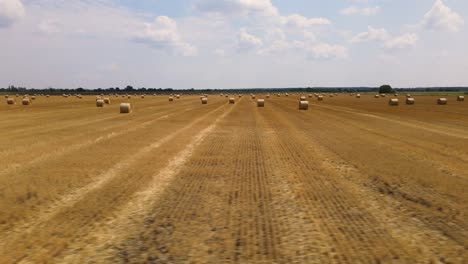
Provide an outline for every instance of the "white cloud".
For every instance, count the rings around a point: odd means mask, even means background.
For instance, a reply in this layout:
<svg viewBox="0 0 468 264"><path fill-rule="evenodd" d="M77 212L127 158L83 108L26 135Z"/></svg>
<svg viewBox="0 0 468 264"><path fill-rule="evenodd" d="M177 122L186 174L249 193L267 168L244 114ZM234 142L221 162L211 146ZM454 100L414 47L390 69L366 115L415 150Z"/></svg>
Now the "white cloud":
<svg viewBox="0 0 468 264"><path fill-rule="evenodd" d="M383 47L389 49L400 49L412 47L416 44L418 40L418 36L415 34L406 34L399 36L394 37L388 33L386 29L382 28L374 28L369 25L368 31L360 33L354 36L350 41L351 43L374 42L378 42L382 43Z"/></svg>
<svg viewBox="0 0 468 264"><path fill-rule="evenodd" d="M278 14L277 8L272 4L270 0L200 0L195 3L195 8L200 11L204 12L208 12L217 13L228 15L249 15L253 13L262 14L269 16L273 16Z"/></svg>
<svg viewBox="0 0 468 264"><path fill-rule="evenodd" d="M398 36L394 38L387 40L384 46L389 49L401 49L410 47L414 46L417 42L419 37L415 34L403 34L405 35Z"/></svg>
<svg viewBox="0 0 468 264"><path fill-rule="evenodd" d="M298 14L292 14L294 15L282 16L281 18L283 23L288 26L291 26L299 28L306 28L311 26L320 25L328 25L332 23L327 19L325 18L307 18Z"/></svg>
<svg viewBox="0 0 468 264"><path fill-rule="evenodd" d="M237 33L237 38L238 46L239 50L249 50L258 48L262 46L263 45L263 41L259 38L253 35L249 34L245 28L241 28L238 34Z"/></svg>
<svg viewBox="0 0 468 264"><path fill-rule="evenodd" d="M436 0L434 4L430 10L425 14L423 19L422 24L426 29L435 30L441 30L455 32L459 31L460 27L464 25L464 20L460 15L453 11L447 6L446 6L442 0Z"/></svg>
<svg viewBox="0 0 468 264"><path fill-rule="evenodd" d="M135 39L135 41L146 44L155 49L160 49L173 52L173 53L184 56L193 56L197 55L197 49L190 44L183 41L178 30L176 21L166 16L158 16L152 24L146 24L146 28L143 33L139 34Z"/></svg>
<svg viewBox="0 0 468 264"><path fill-rule="evenodd" d="M319 43L321 44L316 44L311 46L307 48L308 53L308 57L312 59L343 59L348 57L347 50L347 48L343 46L337 45L332 45L325 43Z"/></svg>
<svg viewBox="0 0 468 264"><path fill-rule="evenodd" d="M350 41L352 43L356 43L374 41L384 41L388 39L389 35L387 31L383 28L374 28L370 26L368 26L368 30L369 31L360 33L353 37Z"/></svg>
<svg viewBox="0 0 468 264"><path fill-rule="evenodd" d="M8 27L15 23L18 20L22 18L25 14L24 6L20 0L0 0L0 28Z"/></svg>
<svg viewBox="0 0 468 264"><path fill-rule="evenodd" d="M370 7L359 8L355 6L351 6L349 7L344 9L340 11L341 14L350 16L352 15L371 16L377 15L380 11L382 9L378 6Z"/></svg>

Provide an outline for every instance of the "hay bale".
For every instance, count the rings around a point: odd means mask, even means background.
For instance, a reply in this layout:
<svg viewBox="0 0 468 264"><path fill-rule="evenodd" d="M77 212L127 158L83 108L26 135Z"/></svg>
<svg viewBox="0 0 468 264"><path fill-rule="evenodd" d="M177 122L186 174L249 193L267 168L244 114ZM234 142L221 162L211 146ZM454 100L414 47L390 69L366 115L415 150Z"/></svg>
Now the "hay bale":
<svg viewBox="0 0 468 264"><path fill-rule="evenodd" d="M300 101L306 101L306 97L305 96L301 96L300 99Z"/></svg>
<svg viewBox="0 0 468 264"><path fill-rule="evenodd" d="M307 101L300 101L299 104L299 110L308 110L309 102Z"/></svg>
<svg viewBox="0 0 468 264"><path fill-rule="evenodd" d="M374 98L380 98L380 95L375 95Z"/></svg>
<svg viewBox="0 0 468 264"><path fill-rule="evenodd" d="M439 105L446 105L447 103L447 99L445 98L438 98L437 103Z"/></svg>
<svg viewBox="0 0 468 264"><path fill-rule="evenodd" d="M105 104L110 104L111 100L110 102L110 98L104 98L103 100Z"/></svg>
<svg viewBox="0 0 468 264"><path fill-rule="evenodd" d="M180 99L180 95L176 95L176 99Z"/></svg>
<svg viewBox="0 0 468 264"><path fill-rule="evenodd" d="M396 93L393 95L396 97L398 97L398 94Z"/></svg>
<svg viewBox="0 0 468 264"><path fill-rule="evenodd" d="M171 96L167 99L171 102L174 100L172 96Z"/></svg>
<svg viewBox="0 0 468 264"><path fill-rule="evenodd" d="M99 107L104 107L104 100L100 99L99 99L97 100L96 101L96 106Z"/></svg>
<svg viewBox="0 0 468 264"><path fill-rule="evenodd" d="M235 98L229 98L229 104L234 104L235 102Z"/></svg>
<svg viewBox="0 0 468 264"><path fill-rule="evenodd" d="M457 101L462 102L460 101L464 101L464 96L461 96L461 95L457 97Z"/></svg>
<svg viewBox="0 0 468 264"><path fill-rule="evenodd" d="M270 96L269 94L267 95L266 96L267 99L271 97Z"/></svg>
<svg viewBox="0 0 468 264"><path fill-rule="evenodd" d="M257 102L257 107L264 107L265 103L265 100L263 99L258 99Z"/></svg>
<svg viewBox="0 0 468 264"><path fill-rule="evenodd" d="M335 96L332 94L329 95L330 99L331 98Z"/></svg>
<svg viewBox="0 0 468 264"><path fill-rule="evenodd" d="M130 113L132 112L131 105L130 103L121 103L120 106L120 113Z"/></svg>
<svg viewBox="0 0 468 264"><path fill-rule="evenodd" d="M131 99L131 96L129 95L127 95L127 99Z"/></svg>
<svg viewBox="0 0 468 264"><path fill-rule="evenodd" d="M411 94L406 94L407 99L408 98L411 98L412 97Z"/></svg>
<svg viewBox="0 0 468 264"><path fill-rule="evenodd" d="M383 97L386 97L386 94L382 94L379 96Z"/></svg>
<svg viewBox="0 0 468 264"><path fill-rule="evenodd" d="M406 98L406 104L409 105L414 105L415 103L415 99L410 97L411 98Z"/></svg>
<svg viewBox="0 0 468 264"><path fill-rule="evenodd" d="M251 95L251 99L256 99L256 96L255 95Z"/></svg>
<svg viewBox="0 0 468 264"><path fill-rule="evenodd" d="M7 98L7 103L8 105L12 105L16 104L16 101L12 98Z"/></svg>
<svg viewBox="0 0 468 264"><path fill-rule="evenodd" d="M398 106L399 104L399 99L394 98L389 100L389 105L392 106Z"/></svg>
<svg viewBox="0 0 468 264"><path fill-rule="evenodd" d="M205 97L204 98L203 97L201 101L202 103L203 104L207 104L208 103L208 99L209 98Z"/></svg>
<svg viewBox="0 0 468 264"><path fill-rule="evenodd" d="M318 101L323 101L323 96L322 95L318 95L317 98Z"/></svg>
<svg viewBox="0 0 468 264"><path fill-rule="evenodd" d="M22 105L30 105L31 104L31 100L28 98L23 98L22 101Z"/></svg>
<svg viewBox="0 0 468 264"><path fill-rule="evenodd" d="M308 98L312 98L312 94L308 94Z"/></svg>
<svg viewBox="0 0 468 264"><path fill-rule="evenodd" d="M359 98L357 99L361 98L361 95L360 94L356 94L356 98Z"/></svg>

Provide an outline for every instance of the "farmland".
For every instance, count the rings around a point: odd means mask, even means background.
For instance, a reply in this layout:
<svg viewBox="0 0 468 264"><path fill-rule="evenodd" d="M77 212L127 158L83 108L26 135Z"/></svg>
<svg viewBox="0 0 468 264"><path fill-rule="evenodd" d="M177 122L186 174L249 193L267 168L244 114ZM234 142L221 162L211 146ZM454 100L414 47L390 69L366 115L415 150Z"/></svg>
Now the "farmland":
<svg viewBox="0 0 468 264"><path fill-rule="evenodd" d="M126 263L453 263L466 263L468 257L468 104L449 94L447 105L436 105L437 96L415 96L415 105L406 105L404 95L399 96L400 106L388 106L388 98L376 98L368 93L359 99L344 93L334 97L323 96L323 102L311 97L307 111L298 110L299 94L266 97L257 93L256 99L265 99L265 107L257 107L257 101L246 95L230 104L225 96L209 95L207 104L202 104L199 96L185 95L170 102L167 96L110 97L111 103L97 108L94 96L75 97L39 96L29 105L7 104L4 98L0 107L0 233L0 263ZM132 114L119 114L119 103L131 103Z"/></svg>

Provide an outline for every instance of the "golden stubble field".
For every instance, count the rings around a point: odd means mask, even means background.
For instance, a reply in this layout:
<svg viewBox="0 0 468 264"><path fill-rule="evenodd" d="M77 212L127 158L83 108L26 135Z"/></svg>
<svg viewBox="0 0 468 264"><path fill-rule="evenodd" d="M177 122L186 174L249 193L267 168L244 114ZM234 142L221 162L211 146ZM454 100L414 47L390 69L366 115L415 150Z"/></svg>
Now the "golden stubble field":
<svg viewBox="0 0 468 264"><path fill-rule="evenodd" d="M298 111L298 95L265 98L265 107L260 109L250 97L236 98L236 104L229 104L226 97L210 94L208 104L202 105L199 96L184 96L169 103L167 96L121 98L111 97L111 104L97 109L94 95L82 98L38 97L29 106L7 105L5 98L0 106L0 263L318 263L468 263L468 104L451 95L447 106L438 105L434 96L415 96L416 105L405 105L401 95L399 107L388 106L388 97L376 99L365 93L360 99L344 94L331 98L325 96L323 102L311 97L308 111ZM132 114L119 114L120 102L130 102L134 110Z"/></svg>

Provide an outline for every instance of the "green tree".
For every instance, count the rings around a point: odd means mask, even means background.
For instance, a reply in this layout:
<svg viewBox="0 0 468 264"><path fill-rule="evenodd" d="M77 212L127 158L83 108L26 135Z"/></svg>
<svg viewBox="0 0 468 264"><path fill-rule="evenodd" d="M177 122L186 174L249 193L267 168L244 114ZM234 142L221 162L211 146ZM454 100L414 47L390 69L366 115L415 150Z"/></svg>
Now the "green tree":
<svg viewBox="0 0 468 264"><path fill-rule="evenodd" d="M393 88L389 85L382 85L381 87L380 85L379 92L379 93L384 94L389 94L393 92Z"/></svg>

